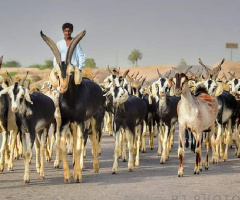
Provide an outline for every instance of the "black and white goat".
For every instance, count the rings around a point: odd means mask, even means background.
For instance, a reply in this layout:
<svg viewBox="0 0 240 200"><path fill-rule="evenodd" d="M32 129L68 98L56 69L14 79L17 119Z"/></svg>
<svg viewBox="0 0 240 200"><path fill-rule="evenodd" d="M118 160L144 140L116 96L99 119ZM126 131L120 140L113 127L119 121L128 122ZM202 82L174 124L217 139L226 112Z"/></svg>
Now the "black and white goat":
<svg viewBox="0 0 240 200"><path fill-rule="evenodd" d="M180 99L180 97L173 96L169 96L168 92L170 89L172 85L171 81L168 78L168 76L165 77L164 78L158 70L159 79L154 83L156 88L157 92L158 99L157 104L158 126L159 127L158 146L158 155L161 155L161 158L160 163L165 163L170 153L171 147L173 144L173 138L175 130L175 125L178 120L177 110L177 106ZM162 146L162 151L161 148L161 144Z"/></svg>
<svg viewBox="0 0 240 200"><path fill-rule="evenodd" d="M228 83L230 87L230 92L235 98L237 102L236 116L235 120L231 121L233 122L233 134L232 138L234 143L235 143L236 149L236 154L240 159L240 132L239 128L240 120L240 79L235 77L235 73L229 72L229 73L231 76L228 82Z"/></svg>
<svg viewBox="0 0 240 200"><path fill-rule="evenodd" d="M52 69L49 80L54 87L59 88L60 93L59 102L60 109L62 120L61 129L61 144L60 146L63 164L64 176L64 182L70 182L70 178L69 167L66 160L66 153L65 155L66 147L65 142L66 132L68 129L70 123L76 123L77 127L77 131L73 133L74 149L74 157L75 163L73 171L73 176L76 182L82 182L82 177L80 164L80 160L83 159L84 147L84 121L91 119L92 129L93 130L92 137L93 159L94 157L93 167L96 174L99 170L99 165L97 147L96 125L96 121L93 117L96 113L98 109L103 103L103 96L102 91L100 86L92 81L86 78L82 78L80 70L75 66L71 65L71 59L75 48L79 41L83 38L87 31L83 31L83 32L77 35L72 41L68 49L67 55L64 62L61 60L61 56L59 52L56 44L49 38L41 32L41 36L46 43L48 44L57 60L58 66Z"/></svg>
<svg viewBox="0 0 240 200"><path fill-rule="evenodd" d="M8 166L8 170L13 170L13 156L15 144L16 139L17 141L17 136L18 130L15 119L15 114L11 111L9 99L7 95L3 94L0 98L0 133L1 131L3 137L2 139L1 150L0 167L0 171L1 173L4 169L4 163L6 159ZM9 131L11 136L10 145L10 158L9 156L9 152L7 142L9 134ZM0 69L1 67L2 61L4 56L0 57ZM3 89L0 85L0 91L4 90ZM4 156L5 156L5 160L4 160ZM0 78L2 78L1 75Z"/></svg>
<svg viewBox="0 0 240 200"><path fill-rule="evenodd" d="M117 172L118 168L119 148L119 140L121 128L123 130L123 134L127 134L126 135L128 142L129 154L128 167L129 171L133 171L133 149L134 139L137 138L137 150L136 155L135 166L138 167L139 165L139 155L140 141L142 129L142 123L146 114L147 110L145 102L141 99L133 95L129 95L126 89L114 85L110 90L112 97L113 97L114 115L113 129L115 134L115 140L114 161L112 171L113 175Z"/></svg>
<svg viewBox="0 0 240 200"><path fill-rule="evenodd" d="M31 155L34 142L35 140L36 154L36 167L41 179L44 178L44 159L43 157L46 146L46 140L50 124L54 121L54 117L55 107L52 99L43 94L38 92L29 95L29 89L23 86L26 76L20 83L16 82L14 83L12 78L9 76L12 83L10 87L6 88L0 92L0 95L4 94L8 94L11 100L11 110L15 113L17 126L18 126L22 140L23 148L23 154L25 167L24 180L25 184L30 182L29 172L30 174L29 165L30 155Z"/></svg>
<svg viewBox="0 0 240 200"><path fill-rule="evenodd" d="M204 84L207 90L210 95L217 98L218 105L219 109L217 119L217 133L213 134L212 137L211 142L212 146L213 160L214 163L218 164L219 160L219 147L220 149L220 154L224 161L226 161L228 156L228 151L230 139L232 136L232 118L235 119L235 117L237 106L237 102L233 95L228 92L224 91L223 90L222 82L220 82L216 81L218 74L221 69L221 66L224 62L224 58L222 61L219 65L212 70L207 67L202 63L201 59L199 59L199 63L204 67L207 73L207 76L205 82L204 80ZM225 143L225 151L223 154L223 150L222 145L224 141Z"/></svg>

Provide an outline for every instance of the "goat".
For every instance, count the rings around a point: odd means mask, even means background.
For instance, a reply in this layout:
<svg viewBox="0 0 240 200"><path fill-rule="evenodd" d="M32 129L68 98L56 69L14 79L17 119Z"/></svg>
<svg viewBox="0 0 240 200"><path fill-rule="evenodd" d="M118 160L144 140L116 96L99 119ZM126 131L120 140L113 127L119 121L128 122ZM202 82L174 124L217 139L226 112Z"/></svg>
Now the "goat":
<svg viewBox="0 0 240 200"><path fill-rule="evenodd" d="M138 167L139 165L139 156L140 140L142 128L142 122L146 114L147 110L145 102L141 99L133 95L129 95L126 89L113 85L112 89L111 87L110 92L113 98L114 114L114 118L113 127L115 135L115 140L114 161L112 171L113 175L117 172L118 168L118 159L120 129L123 129L128 141L129 154L128 167L129 171L133 171L133 145L135 137L137 137L137 148L135 166Z"/></svg>
<svg viewBox="0 0 240 200"><path fill-rule="evenodd" d="M45 178L44 171L43 152L46 147L47 132L50 125L54 119L55 106L51 98L43 94L38 92L29 95L29 89L23 86L23 84L27 76L19 83L18 82L14 82L10 75L8 74L11 79L11 86L1 91L0 95L9 93L8 94L11 100L11 110L15 113L16 117L16 122L22 139L23 149L23 154L25 167L24 180L25 184L30 182L29 171L29 162L31 151L35 140L36 154L36 167L41 179ZM41 144L41 150L39 149Z"/></svg>
<svg viewBox="0 0 240 200"><path fill-rule="evenodd" d="M126 78L126 77L129 72L129 70L127 70L122 74L124 75L120 75L120 66L117 70L117 68L115 68L112 70L111 70L108 65L108 70L111 74L109 76L104 79L104 83L108 83L108 84L105 89L106 90L112 87L113 83L116 85L120 86L120 85L127 89L129 93L130 92L131 92L129 83ZM111 105L109 105L110 102L108 101L105 107L106 109L105 121L107 126L107 130L108 130L110 136L112 136L113 131L112 128L112 114Z"/></svg>
<svg viewBox="0 0 240 200"><path fill-rule="evenodd" d="M55 118L54 122L51 124L52 130L51 141L49 146L49 136L47 139L47 149L46 153L47 161L48 163L52 159L53 151L53 146L56 140L57 142L58 140L57 144L59 144L60 138L60 134L61 118L61 114L59 106L59 91L51 85L50 81L45 81L43 84L42 88L41 86L41 92L45 91L45 93L44 94L51 98L53 101L56 109L55 110L55 115L54 113ZM56 145L56 158L54 162L54 168L59 168L60 156L60 154L59 145ZM47 85L47 91L45 86L45 85Z"/></svg>
<svg viewBox="0 0 240 200"><path fill-rule="evenodd" d="M179 165L178 174L179 178L183 176L183 172L184 148L185 147L183 138L186 128L190 130L193 134L196 140L196 147L195 151L196 153L196 157L194 171L195 174L199 174L199 172L202 168L201 141L203 131L208 130L210 131L210 135L214 131L214 127L218 112L218 104L216 99L212 97L202 90L198 94L197 96L192 95L190 89L188 85L188 78L186 75L187 72L191 67L188 68L181 73L175 70L175 75L172 79L172 83L174 87L171 87L170 95L182 96L180 101L179 101L177 109L179 126L179 139L178 156L180 161ZM209 141L207 141L207 152L205 164L205 168L208 169L209 165L208 157L209 151Z"/></svg>
<svg viewBox="0 0 240 200"><path fill-rule="evenodd" d="M221 68L221 66L224 62L224 58L222 61L219 65L212 70L207 67L202 63L201 59L199 59L199 63L204 67L207 73L207 76L205 82L204 80L204 85L210 95L217 98L217 101L219 106L219 110L217 118L217 135L213 134L211 140L213 156L213 163L214 163L218 164L219 160L219 154L218 150L220 144L220 154L224 161L226 161L227 160L228 148L231 136L232 136L232 118L235 118L235 115L237 106L237 102L235 98L229 92L223 91L223 87L222 82L216 81L217 77L218 74ZM225 152L223 155L222 143L225 141L226 145L225 146ZM223 133L222 128L226 128L224 132ZM227 138L224 140L224 136Z"/></svg>
<svg viewBox="0 0 240 200"><path fill-rule="evenodd" d="M15 144L16 139L17 141L17 137L18 129L15 120L15 116L13 112L11 111L8 96L4 93L0 98L0 133L1 131L3 137L2 140L1 149L0 168L0 172L3 172L4 168L4 153L5 155L5 159L8 163L8 170L12 171L13 169L13 156ZM10 131L10 157L9 156L9 152L7 142L9 133L8 132ZM0 59L0 67L1 69L2 59L3 61L3 56L1 56ZM0 91L4 90L3 89L0 85Z"/></svg>
<svg viewBox="0 0 240 200"><path fill-rule="evenodd" d="M172 96L167 95L168 90L170 89L172 85L168 78L169 77L163 77L159 71L157 70L158 72L159 78L156 83L155 81L155 87L157 88L158 94L157 92L158 97L157 106L158 124L159 128L158 155L161 155L160 163L162 164L166 162L166 161L169 156L172 144L170 143L173 139L173 135L175 131L175 125L178 120L177 109L177 105L180 99L180 97ZM162 144L163 152L161 153L161 142Z"/></svg>
<svg viewBox="0 0 240 200"><path fill-rule="evenodd" d="M64 176L64 182L70 182L70 178L69 167L66 160L65 150L65 141L66 131L69 126L69 124L73 122L77 124L77 131L73 133L74 149L74 157L75 163L73 171L73 176L76 182L82 182L82 177L80 163L80 156L83 160L84 142L84 121L91 119L92 127L93 131L92 138L92 149L94 159L93 166L95 172L97 173L99 170L99 165L97 151L96 121L93 117L96 113L98 109L103 103L103 96L102 91L100 86L92 81L86 78L82 78L80 70L76 67L71 64L71 60L73 52L75 48L79 41L83 38L87 31L82 32L75 37L69 46L65 62L62 62L60 54L56 45L52 40L45 35L41 32L41 36L43 39L51 49L53 53L57 60L58 66L52 69L49 80L53 86L58 88L60 92L59 101L60 110L62 118L61 131L61 144L60 146L63 164Z"/></svg>
<svg viewBox="0 0 240 200"><path fill-rule="evenodd" d="M228 83L230 88L230 92L235 98L237 102L237 106L235 120L233 120L233 128L234 126L233 134L232 138L234 143L235 143L236 149L235 148L236 154L240 159L240 139L239 128L240 110L240 79L235 77L235 73L229 72L229 73L231 76Z"/></svg>

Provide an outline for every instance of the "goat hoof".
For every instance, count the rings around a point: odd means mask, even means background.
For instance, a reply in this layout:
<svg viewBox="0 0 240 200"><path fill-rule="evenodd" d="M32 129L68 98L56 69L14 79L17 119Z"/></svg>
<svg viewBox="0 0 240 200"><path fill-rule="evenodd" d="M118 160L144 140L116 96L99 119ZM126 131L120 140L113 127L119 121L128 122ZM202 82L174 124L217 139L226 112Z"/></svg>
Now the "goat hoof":
<svg viewBox="0 0 240 200"><path fill-rule="evenodd" d="M202 172L202 169L200 169L200 172Z"/></svg>
<svg viewBox="0 0 240 200"><path fill-rule="evenodd" d="M237 157L240 158L240 154L237 154Z"/></svg>
<svg viewBox="0 0 240 200"><path fill-rule="evenodd" d="M113 171L112 174L115 175L116 175L116 171Z"/></svg>
<svg viewBox="0 0 240 200"><path fill-rule="evenodd" d="M9 170L7 171L13 171L15 170L11 167L7 169Z"/></svg>
<svg viewBox="0 0 240 200"><path fill-rule="evenodd" d="M208 170L208 167L205 167L205 170Z"/></svg>
<svg viewBox="0 0 240 200"><path fill-rule="evenodd" d="M54 165L54 168L59 168L59 165Z"/></svg>
<svg viewBox="0 0 240 200"><path fill-rule="evenodd" d="M153 147L151 147L150 150L153 150Z"/></svg>
<svg viewBox="0 0 240 200"><path fill-rule="evenodd" d="M70 178L68 179L64 179L64 183L70 183Z"/></svg>
<svg viewBox="0 0 240 200"><path fill-rule="evenodd" d="M121 161L126 162L126 159L125 158Z"/></svg>
<svg viewBox="0 0 240 200"><path fill-rule="evenodd" d="M24 180L24 184L29 184L30 182L30 180Z"/></svg>
<svg viewBox="0 0 240 200"><path fill-rule="evenodd" d="M132 172L133 172L133 169L131 168L127 171Z"/></svg>
<svg viewBox="0 0 240 200"><path fill-rule="evenodd" d="M44 176L40 176L40 178L42 181L45 177Z"/></svg>

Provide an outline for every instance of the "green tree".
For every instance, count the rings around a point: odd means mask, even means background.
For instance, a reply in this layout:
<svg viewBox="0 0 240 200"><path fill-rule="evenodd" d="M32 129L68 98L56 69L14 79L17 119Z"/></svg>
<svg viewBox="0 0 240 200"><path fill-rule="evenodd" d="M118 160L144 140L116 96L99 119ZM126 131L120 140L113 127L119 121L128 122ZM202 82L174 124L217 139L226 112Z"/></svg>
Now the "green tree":
<svg viewBox="0 0 240 200"><path fill-rule="evenodd" d="M20 62L19 62L15 60L11 60L9 61L8 61L2 64L2 67L21 67L21 66Z"/></svg>
<svg viewBox="0 0 240 200"><path fill-rule="evenodd" d="M85 66L91 68L96 68L96 64L93 58L87 58L85 62Z"/></svg>
<svg viewBox="0 0 240 200"><path fill-rule="evenodd" d="M134 66L134 63L136 67L137 65L138 60L141 60L143 55L138 49L134 49L128 57L128 59Z"/></svg>
<svg viewBox="0 0 240 200"><path fill-rule="evenodd" d="M49 59L44 61L46 63L38 68L41 70L48 69L52 69L53 67L53 60L52 59Z"/></svg>
<svg viewBox="0 0 240 200"><path fill-rule="evenodd" d="M186 59L181 58L179 65L180 66L187 66L187 64L185 60Z"/></svg>

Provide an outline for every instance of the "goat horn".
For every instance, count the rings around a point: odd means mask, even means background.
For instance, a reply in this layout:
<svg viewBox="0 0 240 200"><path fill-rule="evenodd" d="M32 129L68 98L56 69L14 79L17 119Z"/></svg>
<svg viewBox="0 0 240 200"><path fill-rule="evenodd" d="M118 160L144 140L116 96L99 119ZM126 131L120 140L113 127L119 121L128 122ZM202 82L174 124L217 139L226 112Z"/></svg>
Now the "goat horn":
<svg viewBox="0 0 240 200"><path fill-rule="evenodd" d="M124 79L126 77L130 70L129 69L125 71L123 75Z"/></svg>
<svg viewBox="0 0 240 200"><path fill-rule="evenodd" d="M158 69L157 70L159 78L162 78L162 76Z"/></svg>
<svg viewBox="0 0 240 200"><path fill-rule="evenodd" d="M196 75L191 71L189 70L190 75L192 76Z"/></svg>
<svg viewBox="0 0 240 200"><path fill-rule="evenodd" d="M27 86L28 89L30 89L30 81L29 79Z"/></svg>
<svg viewBox="0 0 240 200"><path fill-rule="evenodd" d="M165 77L165 78L169 78L170 74L171 74L171 70L170 70L166 72Z"/></svg>
<svg viewBox="0 0 240 200"><path fill-rule="evenodd" d="M136 79L139 73L139 71L138 71L134 78L135 79Z"/></svg>
<svg viewBox="0 0 240 200"><path fill-rule="evenodd" d="M23 86L25 80L26 80L28 73L28 72L27 70L26 76L20 81L19 85Z"/></svg>
<svg viewBox="0 0 240 200"><path fill-rule="evenodd" d="M69 48L68 49L65 62L66 64L70 64L71 62L72 55L76 46L81 39L85 36L86 32L86 30L83 31L74 38L70 44Z"/></svg>
<svg viewBox="0 0 240 200"><path fill-rule="evenodd" d="M0 59L0 68L1 70L2 60L3 60L3 56L1 56Z"/></svg>
<svg viewBox="0 0 240 200"><path fill-rule="evenodd" d="M179 73L179 70L177 68L173 67L171 68L174 70L175 74Z"/></svg>
<svg viewBox="0 0 240 200"><path fill-rule="evenodd" d="M220 71L221 69L221 65L224 63L225 59L223 59L219 65L213 69L213 73L216 73Z"/></svg>
<svg viewBox="0 0 240 200"><path fill-rule="evenodd" d="M107 68L110 73L113 74L113 73L110 69L108 64Z"/></svg>
<svg viewBox="0 0 240 200"><path fill-rule="evenodd" d="M11 85L14 85L14 81L10 74L9 75L8 71L6 71L7 74L10 79Z"/></svg>
<svg viewBox="0 0 240 200"><path fill-rule="evenodd" d="M182 71L184 72L181 73L187 74L187 73L192 67L191 65L190 67Z"/></svg>
<svg viewBox="0 0 240 200"><path fill-rule="evenodd" d="M42 31L41 30L40 34L44 41L45 41L52 51L55 57L57 62L59 65L60 67L61 65L61 56L58 49L56 44L54 43L52 39L51 39L45 35L44 35Z"/></svg>
<svg viewBox="0 0 240 200"><path fill-rule="evenodd" d="M230 80L231 80L235 78L235 72L232 73L232 71L227 72L231 75Z"/></svg>
<svg viewBox="0 0 240 200"><path fill-rule="evenodd" d="M199 57L199 62L205 69L207 73L207 79L208 79L211 77L209 76L213 74L213 71L209 68L205 66L202 62L200 58Z"/></svg>

